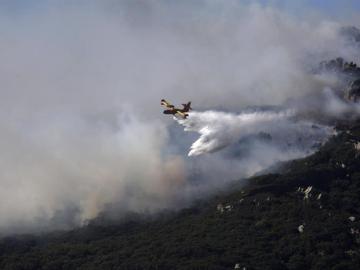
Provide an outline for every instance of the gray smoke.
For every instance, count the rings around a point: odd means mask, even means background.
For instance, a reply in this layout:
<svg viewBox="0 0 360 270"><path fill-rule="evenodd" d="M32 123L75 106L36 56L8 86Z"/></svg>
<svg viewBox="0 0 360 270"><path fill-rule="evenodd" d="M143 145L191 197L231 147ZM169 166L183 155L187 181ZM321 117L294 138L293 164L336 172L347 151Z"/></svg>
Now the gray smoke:
<svg viewBox="0 0 360 270"><path fill-rule="evenodd" d="M71 228L85 223L110 207L120 215L128 211L152 213L167 208L179 208L204 194L222 186L227 182L255 173L280 160L287 160L308 154L313 144L328 135L328 128L320 125L316 132L310 120L294 120L287 112L241 113L245 107L259 105L280 105L291 99L308 110L312 103L299 101L302 97L338 87L338 76L317 76L308 71L322 61L340 56L348 60L358 61L359 57L353 47L339 37L338 30L343 24L320 16L307 20L306 16L299 18L273 7L256 4L244 4L238 1L136 1L66 1L25 5L0 3L1 40L0 61L0 233ZM189 119L190 124L195 118L201 122L187 128L200 133L200 138L192 149L192 155L222 149L212 154L187 157L187 150L196 138L173 125L171 119L162 115L159 102L160 98L167 98L176 104L191 100L197 111ZM281 134L306 141L303 147L294 146L297 139L290 141L288 146L281 144ZM261 132L270 134L271 143L257 137ZM335 114L341 106L321 104ZM209 112L210 109L235 113ZM274 123L279 123L279 131L274 130ZM313 135L305 138L303 130Z"/></svg>

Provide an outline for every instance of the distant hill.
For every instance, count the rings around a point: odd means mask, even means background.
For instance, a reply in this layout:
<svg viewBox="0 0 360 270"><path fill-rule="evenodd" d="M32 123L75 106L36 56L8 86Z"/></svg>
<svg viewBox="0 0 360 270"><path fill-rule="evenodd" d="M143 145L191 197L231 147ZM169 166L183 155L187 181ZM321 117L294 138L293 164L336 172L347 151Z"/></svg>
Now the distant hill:
<svg viewBox="0 0 360 270"><path fill-rule="evenodd" d="M354 26L345 26L347 27L343 27L340 29L340 33L342 36L350 41L355 42L360 42L360 29Z"/></svg>

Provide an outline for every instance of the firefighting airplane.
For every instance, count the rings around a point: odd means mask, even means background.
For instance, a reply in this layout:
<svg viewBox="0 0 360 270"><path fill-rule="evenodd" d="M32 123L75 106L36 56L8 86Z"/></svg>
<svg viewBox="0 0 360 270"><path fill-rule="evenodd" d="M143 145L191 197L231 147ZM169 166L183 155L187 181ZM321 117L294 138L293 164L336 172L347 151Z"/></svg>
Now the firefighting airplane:
<svg viewBox="0 0 360 270"><path fill-rule="evenodd" d="M176 107L164 99L161 100L161 105L165 106L167 109L162 112L165 114L171 114L175 116L179 116L184 119L186 119L190 110L192 110L191 106L191 102L186 103L188 104L183 104L182 103L183 107L182 109L178 108L174 108Z"/></svg>

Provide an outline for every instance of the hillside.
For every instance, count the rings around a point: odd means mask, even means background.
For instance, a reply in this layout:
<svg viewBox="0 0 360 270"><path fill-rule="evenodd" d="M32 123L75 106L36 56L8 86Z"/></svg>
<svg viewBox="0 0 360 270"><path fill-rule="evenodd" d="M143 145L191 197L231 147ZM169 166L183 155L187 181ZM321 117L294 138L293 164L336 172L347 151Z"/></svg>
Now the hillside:
<svg viewBox="0 0 360 270"><path fill-rule="evenodd" d="M360 20L360 1L210 0L171 1L167 0L88 0L36 1L2 0L0 4L1 37L0 90L0 270L330 270L360 270Z"/></svg>
<svg viewBox="0 0 360 270"><path fill-rule="evenodd" d="M4 270L9 269L39 270L52 269L226 269L233 269L236 265L242 269L358 269L360 260L360 122L338 126L338 135L332 138L312 156L286 164L282 174L270 174L249 179L245 188L239 188L236 183L230 190L207 201L200 202L178 213L169 213L147 220L134 216L120 225L99 225L94 222L86 227L67 232L61 232L37 236L18 236L3 238L0 243L0 268Z"/></svg>

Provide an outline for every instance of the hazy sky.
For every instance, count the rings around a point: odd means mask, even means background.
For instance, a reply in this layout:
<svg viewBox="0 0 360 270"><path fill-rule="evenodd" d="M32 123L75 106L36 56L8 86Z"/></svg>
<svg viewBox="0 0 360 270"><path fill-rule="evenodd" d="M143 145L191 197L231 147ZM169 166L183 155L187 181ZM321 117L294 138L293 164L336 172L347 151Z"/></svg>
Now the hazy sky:
<svg viewBox="0 0 360 270"><path fill-rule="evenodd" d="M354 16L360 11L360 1L354 0L347 0L343 1L339 0L300 0L296 1L288 0L276 0L274 1L260 1L263 3L275 3L278 7L286 9L294 13L305 13L314 11L319 12L326 16L330 18L346 18Z"/></svg>
<svg viewBox="0 0 360 270"><path fill-rule="evenodd" d="M308 12L312 10L315 10L331 17L337 17L347 15L358 12L360 11L360 1L356 0L239 0L236 2L245 3L259 3L263 5L267 5L274 6L285 9L289 11L297 13ZM118 2L141 2L138 0L121 0L117 1L113 0L97 1L90 0L86 1L84 0L74 1L64 0L60 1L40 0L31 0L27 1L19 0L4 0L0 2L0 6L3 11L18 13L35 9L41 8L48 5L74 5L93 2L94 3L99 2L112 4ZM171 0L165 1L163 0L159 1L149 0L149 2L165 2L173 4L179 4L179 2L196 6L197 5L202 2L206 2L206 0L183 0L179 1Z"/></svg>

